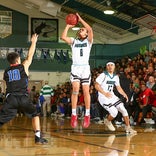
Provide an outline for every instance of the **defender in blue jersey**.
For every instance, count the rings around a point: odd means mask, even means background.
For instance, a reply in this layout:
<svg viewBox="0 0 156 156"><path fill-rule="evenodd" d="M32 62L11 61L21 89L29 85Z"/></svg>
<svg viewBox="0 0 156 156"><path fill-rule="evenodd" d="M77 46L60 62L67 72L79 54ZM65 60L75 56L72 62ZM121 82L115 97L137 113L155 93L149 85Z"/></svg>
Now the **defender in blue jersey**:
<svg viewBox="0 0 156 156"><path fill-rule="evenodd" d="M28 96L28 90L27 92L28 82L28 76L29 72L28 71L29 67L31 64L33 56L35 51L37 39L38 39L38 35L34 34L31 39L31 45L29 49L27 57L22 64L21 61L19 54L15 52L12 52L7 55L7 59L10 64L10 66L5 70L3 79L5 80L6 84L6 98L5 103L2 108L0 112L0 126L1 126L12 119L16 116L18 110L19 110L25 113L28 117L32 118L32 126L35 133L35 143L43 144L48 142L46 139L42 138L40 130L40 124L39 115L37 112L36 108L30 100Z"/></svg>

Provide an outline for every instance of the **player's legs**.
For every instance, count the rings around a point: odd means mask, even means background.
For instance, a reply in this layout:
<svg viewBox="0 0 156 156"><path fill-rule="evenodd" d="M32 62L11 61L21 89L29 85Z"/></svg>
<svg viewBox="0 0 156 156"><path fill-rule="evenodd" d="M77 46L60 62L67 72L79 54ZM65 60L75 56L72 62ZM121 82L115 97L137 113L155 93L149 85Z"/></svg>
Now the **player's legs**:
<svg viewBox="0 0 156 156"><path fill-rule="evenodd" d="M103 105L103 106L109 113L109 114L105 120L104 118L104 122L106 126L107 126L110 131L115 131L115 127L112 125L111 121L117 116L118 112L118 111L115 106L111 106L111 107Z"/></svg>
<svg viewBox="0 0 156 156"><path fill-rule="evenodd" d="M40 126L40 121L39 116L34 116L32 119L32 126L34 130L35 134L35 143L40 144L44 144L49 142L45 139L43 138L42 137Z"/></svg>
<svg viewBox="0 0 156 156"><path fill-rule="evenodd" d="M4 104L1 110L0 111L0 127L4 125L4 124L8 122L15 117L17 113L17 109L11 108L7 105L9 104Z"/></svg>
<svg viewBox="0 0 156 156"><path fill-rule="evenodd" d="M6 108L4 105L0 112L0 127L11 120L15 117L17 113L17 109L12 109L6 110Z"/></svg>
<svg viewBox="0 0 156 156"><path fill-rule="evenodd" d="M49 142L46 139L42 138L41 133L40 124L39 113L37 113L37 109L36 108L30 100L29 100L28 96L24 95L22 96L20 96L19 99L19 103L18 103L21 110L30 118L32 118L32 126L35 133L35 143L43 144Z"/></svg>
<svg viewBox="0 0 156 156"><path fill-rule="evenodd" d="M117 108L119 112L121 112L122 115L125 123L127 127L128 126L130 125L128 113L123 104L124 103L121 103L117 106L115 107Z"/></svg>
<svg viewBox="0 0 156 156"><path fill-rule="evenodd" d="M85 115L83 123L83 127L86 128L90 125L90 98L89 87L90 89L89 84L83 84L82 86L84 98L85 106Z"/></svg>
<svg viewBox="0 0 156 156"><path fill-rule="evenodd" d="M49 142L45 139L43 138L42 138L41 134L40 125L40 121L39 116L36 116L32 118L32 126L34 130L35 136L35 143L38 144L44 144Z"/></svg>
<svg viewBox="0 0 156 156"><path fill-rule="evenodd" d="M90 97L89 88L90 88L88 84L83 84L85 85L82 85L83 92L85 105L85 108L90 110ZM85 114L87 115L90 115L90 111L89 113L88 111L89 114Z"/></svg>
<svg viewBox="0 0 156 156"><path fill-rule="evenodd" d="M103 102L106 101L102 98L100 98L98 99L100 104L108 113L108 115L104 120L105 125L107 126L110 131L115 131L115 128L111 122L116 116L117 116L118 112L117 108L112 104L111 103L109 104L110 103L106 104Z"/></svg>
<svg viewBox="0 0 156 156"><path fill-rule="evenodd" d="M81 71L79 66L76 66L72 65L71 70L70 80L72 84L72 92L71 99L72 111L72 115L76 115L76 110L78 98L79 91L80 85L80 73Z"/></svg>
<svg viewBox="0 0 156 156"><path fill-rule="evenodd" d="M16 116L17 112L18 103L16 97L12 95L11 95L7 96L7 97L3 106L1 110L0 111L0 126L1 126L6 123L8 122Z"/></svg>
<svg viewBox="0 0 156 156"><path fill-rule="evenodd" d="M125 129L126 129L126 133L136 133L138 132L134 130L130 127L130 123L128 113L126 109L125 108L123 103L121 103L115 107L117 108L119 112L121 112L126 126Z"/></svg>
<svg viewBox="0 0 156 156"><path fill-rule="evenodd" d="M40 121L39 116L36 116L32 118L32 126L34 131L38 131L36 130L40 131Z"/></svg>
<svg viewBox="0 0 156 156"><path fill-rule="evenodd" d="M76 106L77 107L78 96L80 85L80 80L82 84L83 94L84 94L84 98L86 109L87 119L85 115L84 121L88 121L87 122L83 122L83 127L87 128L89 126L90 122L90 96L89 92L90 76L90 66L88 65L86 66L72 66L72 70L70 79L72 83L72 94L71 98L72 106L72 112L71 125L72 127L76 127L77 125Z"/></svg>
<svg viewBox="0 0 156 156"><path fill-rule="evenodd" d="M90 66L88 65L84 67L81 74L81 80L83 92L85 105L85 114L83 123L83 127L86 128L90 125L90 94L89 92L91 79L90 72Z"/></svg>
<svg viewBox="0 0 156 156"><path fill-rule="evenodd" d="M108 122L109 121L111 121L115 118L111 116L111 115L110 113L107 117Z"/></svg>
<svg viewBox="0 0 156 156"><path fill-rule="evenodd" d="M76 81L75 81L73 82L72 83L72 93L71 97L72 109L76 109L77 105L78 97L80 85L80 82ZM72 115L77 115L75 113ZM72 113L73 113L73 112L72 111Z"/></svg>
<svg viewBox="0 0 156 156"><path fill-rule="evenodd" d="M73 128L77 127L78 124L77 119L76 109L77 107L78 95L80 86L80 82L78 81L73 81L72 84L72 93L71 97L72 111L71 121L71 125Z"/></svg>

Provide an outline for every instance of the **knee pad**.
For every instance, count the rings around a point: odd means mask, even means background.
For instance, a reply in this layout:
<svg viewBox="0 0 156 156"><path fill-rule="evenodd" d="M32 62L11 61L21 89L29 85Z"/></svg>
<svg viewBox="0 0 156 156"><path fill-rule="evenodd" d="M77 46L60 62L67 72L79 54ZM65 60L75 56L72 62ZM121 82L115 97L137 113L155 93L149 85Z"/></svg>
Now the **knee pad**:
<svg viewBox="0 0 156 156"><path fill-rule="evenodd" d="M77 95L80 93L76 91L73 91L72 94Z"/></svg>
<svg viewBox="0 0 156 156"><path fill-rule="evenodd" d="M120 113L121 111L122 116L128 116L128 113L123 104L121 105L120 105L118 109L119 111Z"/></svg>
<svg viewBox="0 0 156 156"><path fill-rule="evenodd" d="M114 118L117 116L118 112L118 111L114 106L114 109L112 109L109 111L110 115Z"/></svg>

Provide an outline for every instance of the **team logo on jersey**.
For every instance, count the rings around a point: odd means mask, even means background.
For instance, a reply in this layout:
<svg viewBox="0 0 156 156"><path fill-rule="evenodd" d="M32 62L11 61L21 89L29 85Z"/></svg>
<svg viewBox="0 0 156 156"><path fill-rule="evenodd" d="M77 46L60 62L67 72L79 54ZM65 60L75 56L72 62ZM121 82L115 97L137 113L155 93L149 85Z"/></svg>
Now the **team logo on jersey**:
<svg viewBox="0 0 156 156"><path fill-rule="evenodd" d="M107 81L106 84L115 84L115 81Z"/></svg>
<svg viewBox="0 0 156 156"><path fill-rule="evenodd" d="M81 44L75 44L75 47L87 47L87 43L83 43Z"/></svg>

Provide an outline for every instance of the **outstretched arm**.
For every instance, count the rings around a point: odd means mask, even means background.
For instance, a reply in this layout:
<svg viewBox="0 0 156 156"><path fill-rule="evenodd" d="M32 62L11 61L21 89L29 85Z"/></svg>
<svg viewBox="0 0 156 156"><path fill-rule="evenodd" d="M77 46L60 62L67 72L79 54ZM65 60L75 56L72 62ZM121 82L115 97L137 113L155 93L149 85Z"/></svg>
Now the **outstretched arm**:
<svg viewBox="0 0 156 156"><path fill-rule="evenodd" d="M82 19L78 13L75 14L79 17L78 18L79 22L81 22L83 26L87 29L88 33L88 39L91 44L93 41L93 31L90 25Z"/></svg>
<svg viewBox="0 0 156 156"><path fill-rule="evenodd" d="M66 43L71 44L72 44L73 41L72 41L70 37L67 36L68 30L73 27L75 26L73 25L71 25L67 24L61 36L61 39L65 41Z"/></svg>
<svg viewBox="0 0 156 156"><path fill-rule="evenodd" d="M37 34L33 34L35 35L32 35L31 41L31 45L29 49L27 57L22 64L24 65L25 71L28 76L28 71L29 67L32 62L33 56L35 52L37 39L38 39L38 35Z"/></svg>

